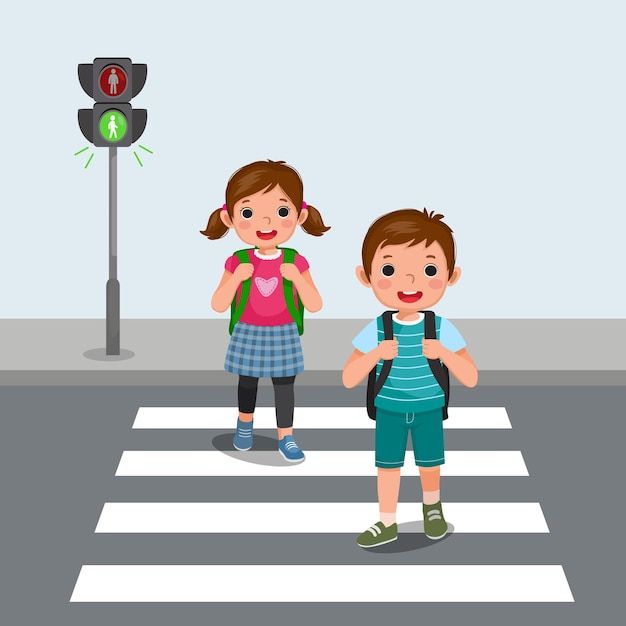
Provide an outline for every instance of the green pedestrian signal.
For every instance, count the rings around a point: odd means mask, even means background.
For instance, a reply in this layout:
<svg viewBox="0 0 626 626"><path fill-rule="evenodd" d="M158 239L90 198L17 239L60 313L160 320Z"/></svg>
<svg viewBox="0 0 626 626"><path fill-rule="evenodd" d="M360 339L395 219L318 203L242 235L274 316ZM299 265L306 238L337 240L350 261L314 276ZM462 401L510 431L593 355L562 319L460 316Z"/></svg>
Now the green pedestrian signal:
<svg viewBox="0 0 626 626"><path fill-rule="evenodd" d="M101 115L98 127L101 137L106 141L113 145L118 143L123 140L127 132L128 125L126 117L119 110L113 109L109 109Z"/></svg>

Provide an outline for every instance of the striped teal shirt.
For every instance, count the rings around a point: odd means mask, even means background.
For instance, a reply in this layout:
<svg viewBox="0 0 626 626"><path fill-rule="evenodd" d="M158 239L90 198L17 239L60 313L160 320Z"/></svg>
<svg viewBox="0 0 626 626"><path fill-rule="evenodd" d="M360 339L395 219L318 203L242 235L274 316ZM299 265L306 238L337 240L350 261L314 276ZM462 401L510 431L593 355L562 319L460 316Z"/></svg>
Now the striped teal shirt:
<svg viewBox="0 0 626 626"><path fill-rule="evenodd" d="M393 317L393 332L399 343L398 355L393 361L390 373L374 404L384 410L401 413L430 411L445 406L444 393L431 372L427 359L422 355L422 344L424 337L424 324L423 319L413 322L399 322ZM364 329L353 341L354 347L363 352L368 352L375 348L379 342L385 340L381 315ZM453 324L444 318L436 316L435 321L437 337L447 349L457 352L465 346L465 342ZM379 375L383 363L381 359L376 366Z"/></svg>

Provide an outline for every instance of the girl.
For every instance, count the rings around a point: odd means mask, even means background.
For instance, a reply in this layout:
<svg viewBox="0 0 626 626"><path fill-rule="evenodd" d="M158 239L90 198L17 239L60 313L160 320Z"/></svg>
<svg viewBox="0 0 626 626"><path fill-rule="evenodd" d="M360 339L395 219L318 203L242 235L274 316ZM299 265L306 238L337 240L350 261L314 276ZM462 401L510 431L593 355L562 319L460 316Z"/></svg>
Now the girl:
<svg viewBox="0 0 626 626"><path fill-rule="evenodd" d="M293 437L294 387L295 376L304 369L301 342L303 307L312 313L321 310L322 301L310 274L308 261L292 249L277 247L289 240L299 224L309 235L320 236L328 230L319 212L303 200L303 183L297 171L283 162L259 161L243 167L234 173L227 184L225 205L211 214L206 230L200 232L210 239L219 239L232 228L243 242L254 247L236 252L226 260L224 273L212 299L212 308L220 313L231 307L231 337L225 360L226 371L239 375L238 392L239 416L233 440L234 447L242 452L252 447L253 418L256 402L259 377L271 377L273 381L278 432L278 450L288 462L302 462L305 456Z"/></svg>

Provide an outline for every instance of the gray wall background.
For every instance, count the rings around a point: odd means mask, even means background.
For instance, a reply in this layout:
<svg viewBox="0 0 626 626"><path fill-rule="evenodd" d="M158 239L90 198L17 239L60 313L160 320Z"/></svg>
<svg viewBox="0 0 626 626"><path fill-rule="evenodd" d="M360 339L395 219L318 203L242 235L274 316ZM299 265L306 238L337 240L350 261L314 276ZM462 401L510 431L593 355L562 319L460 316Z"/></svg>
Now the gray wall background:
<svg viewBox="0 0 626 626"><path fill-rule="evenodd" d="M231 235L216 243L199 236L210 211L222 203L226 180L237 167L256 159L286 159L303 174L307 200L318 207L333 230L320 240L299 233L292 243L308 257L326 304L321 318L367 318L380 308L353 277L364 232L375 217L395 208L424 206L442 211L455 231L464 276L438 310L455 318L563 318L626 317L621 254L625 229L626 112L624 6L621 2L494 1L422 2L278 1L85 3L22 1L3 9L0 167L3 222L0 232L1 284L0 317L85 318L104 316L107 235L106 156L101 148L87 171L82 168L86 155L72 156L85 142L77 128L76 108L92 106L77 82L76 65L99 56L124 55L149 65L147 86L133 103L148 108L150 118L142 142L156 151L138 168L130 150L120 150L119 250L123 318L196 318L213 316L207 305L226 256L241 244Z"/></svg>

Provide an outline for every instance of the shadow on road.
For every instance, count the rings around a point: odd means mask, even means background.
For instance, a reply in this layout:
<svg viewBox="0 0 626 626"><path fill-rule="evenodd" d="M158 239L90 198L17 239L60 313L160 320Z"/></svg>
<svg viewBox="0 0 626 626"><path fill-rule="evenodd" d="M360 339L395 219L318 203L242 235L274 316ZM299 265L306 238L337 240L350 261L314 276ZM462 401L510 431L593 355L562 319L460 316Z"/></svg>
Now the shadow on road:
<svg viewBox="0 0 626 626"><path fill-rule="evenodd" d="M369 551L377 553L396 553L407 552L427 548L433 546L447 540L455 530L452 524L448 524L449 528L448 534L440 540L432 540L426 537L423 531L423 523L421 520L402 523L398 525L398 539L394 542L375 548L370 548Z"/></svg>
<svg viewBox="0 0 626 626"><path fill-rule="evenodd" d="M212 441L213 447L227 455L243 462L259 465L274 466L293 466L294 464L284 460L279 453L277 449L277 441L271 438L255 434L253 447L250 451L242 452L238 451L233 448L233 433L231 432L215 436Z"/></svg>

